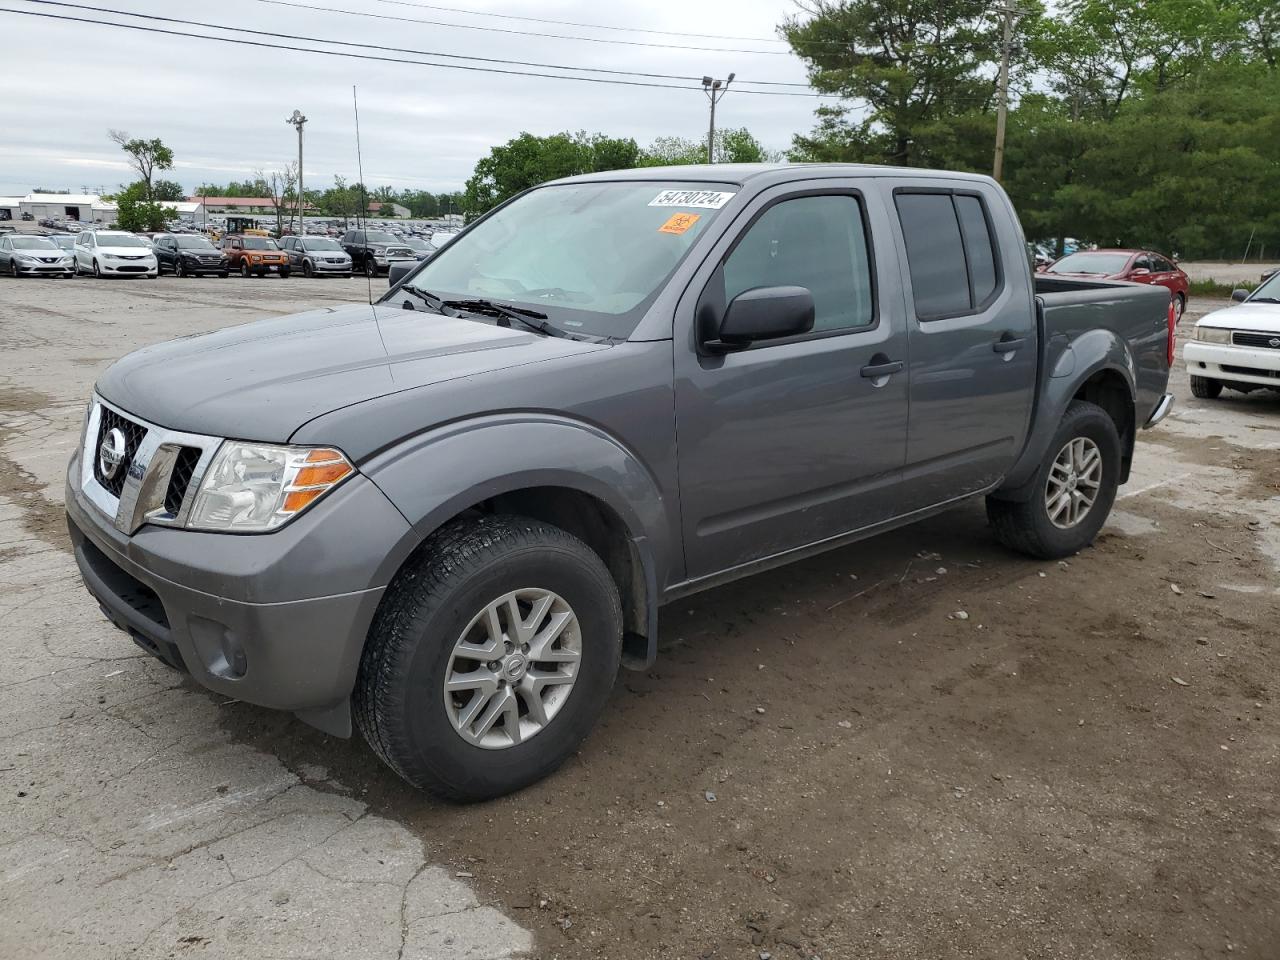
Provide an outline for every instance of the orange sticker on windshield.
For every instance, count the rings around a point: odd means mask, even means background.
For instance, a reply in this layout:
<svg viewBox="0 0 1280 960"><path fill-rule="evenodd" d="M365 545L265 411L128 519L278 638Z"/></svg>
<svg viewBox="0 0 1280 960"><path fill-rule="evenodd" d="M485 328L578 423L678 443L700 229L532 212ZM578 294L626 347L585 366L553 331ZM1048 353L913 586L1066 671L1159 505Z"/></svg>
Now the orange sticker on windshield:
<svg viewBox="0 0 1280 960"><path fill-rule="evenodd" d="M689 230L700 218L700 214L678 213L673 215L659 228L659 232L679 235Z"/></svg>

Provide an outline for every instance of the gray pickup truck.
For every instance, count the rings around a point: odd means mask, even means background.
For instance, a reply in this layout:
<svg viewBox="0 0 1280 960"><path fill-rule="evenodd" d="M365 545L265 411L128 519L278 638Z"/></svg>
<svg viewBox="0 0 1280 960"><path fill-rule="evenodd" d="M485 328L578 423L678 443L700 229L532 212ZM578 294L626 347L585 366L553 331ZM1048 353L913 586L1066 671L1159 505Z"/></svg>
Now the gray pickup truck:
<svg viewBox="0 0 1280 960"><path fill-rule="evenodd" d="M536 187L482 217L430 260L398 271L378 304L322 309L141 349L113 365L98 382L67 477L68 523L83 581L109 618L148 651L218 693L289 712L339 737L358 727L374 750L410 784L460 800L492 797L543 778L579 746L603 708L620 665L643 669L655 659L660 607L676 598L879 533L982 495L997 539L1036 558L1064 557L1092 542L1128 475L1137 431L1165 416L1174 319L1167 290L1148 286L1032 278L1016 213L998 185L982 176L877 167L739 165L650 169L576 177Z"/></svg>

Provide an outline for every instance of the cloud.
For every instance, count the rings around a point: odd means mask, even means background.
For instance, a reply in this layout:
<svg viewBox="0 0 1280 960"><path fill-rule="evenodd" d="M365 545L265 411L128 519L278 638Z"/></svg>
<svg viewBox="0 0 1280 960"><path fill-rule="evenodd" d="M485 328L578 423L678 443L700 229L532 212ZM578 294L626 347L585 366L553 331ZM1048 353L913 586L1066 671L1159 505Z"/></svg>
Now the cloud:
<svg viewBox="0 0 1280 960"><path fill-rule="evenodd" d="M579 129L635 138L643 145L660 136L705 137L708 104L701 90L664 90L499 75L270 50L0 13L0 32L5 36L6 136L0 151L0 194L47 186L113 185L128 177L128 165L113 159L108 127L162 140L175 151L178 163L168 175L190 188L281 166L296 157L296 133L285 121L295 107L306 113L305 176L314 185L358 176L351 87L358 86L365 177L369 183L457 190L489 147L526 130L540 134ZM738 74L741 79L804 82L803 64L792 56L757 55L606 44L468 30L276 6L259 0L224 0L191 15L209 22L347 41L481 56L687 76ZM582 0L458 0L458 4L510 14L666 30L769 38L787 10L776 0L707 0L699 4L621 0L607 5ZM604 31L430 11L371 0L297 0L352 11L536 31L696 46L732 46L785 51L785 45ZM748 127L771 149L786 148L794 132L811 128L814 99L751 96L731 90L716 110L720 125ZM139 0L115 0L114 8L150 13L179 10ZM109 15L66 10L73 15L109 19Z"/></svg>

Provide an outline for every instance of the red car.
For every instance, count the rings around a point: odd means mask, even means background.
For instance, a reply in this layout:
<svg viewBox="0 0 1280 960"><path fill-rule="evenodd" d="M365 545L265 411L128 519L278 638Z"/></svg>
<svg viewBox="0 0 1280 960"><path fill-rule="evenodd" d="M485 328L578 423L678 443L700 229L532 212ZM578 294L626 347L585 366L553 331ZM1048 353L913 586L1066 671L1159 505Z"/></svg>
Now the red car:
<svg viewBox="0 0 1280 960"><path fill-rule="evenodd" d="M1169 289L1175 309L1176 319L1180 321L1186 305L1189 288L1189 277L1170 259L1156 252L1136 250L1097 249L1072 253L1048 266L1043 272L1065 277L1109 279L1160 285Z"/></svg>

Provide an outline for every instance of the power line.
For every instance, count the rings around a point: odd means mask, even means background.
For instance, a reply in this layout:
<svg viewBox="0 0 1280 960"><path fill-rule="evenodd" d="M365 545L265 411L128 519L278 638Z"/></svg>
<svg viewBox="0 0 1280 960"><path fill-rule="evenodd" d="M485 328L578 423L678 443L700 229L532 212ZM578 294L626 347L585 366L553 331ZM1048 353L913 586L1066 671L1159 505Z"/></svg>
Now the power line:
<svg viewBox="0 0 1280 960"><path fill-rule="evenodd" d="M46 12L0 7L0 13L9 13L49 20L102 26L160 35L183 37L258 48L317 54L326 56L475 72L564 80L601 84L662 89L699 90L698 86L548 73L451 63L437 63L393 57L282 44L230 37L221 37L129 23L121 23ZM838 96L833 94L766 90L741 90L741 94L750 95L817 98ZM20 0L24 2L66 6L75 6L70 4L56 4L51 0ZM312 38L299 38L316 43L342 43ZM234 30L242 29L213 25L211 29ZM553 69L576 70L580 68L564 66Z"/></svg>
<svg viewBox="0 0 1280 960"><path fill-rule="evenodd" d="M52 6L159 22L296 41L320 43L387 52L498 64L637 77L650 79L683 80L700 83L701 76L667 74L527 61L459 54L315 37L240 27L187 19L175 18L55 0L19 0L23 2L44 6ZM744 81L755 85L793 87L810 90L809 84L777 81Z"/></svg>
<svg viewBox="0 0 1280 960"><path fill-rule="evenodd" d="M348 10L291 2L287 0L255 0L271 5L392 21L398 23L408 22L427 25L504 34L638 47L722 53L732 53L765 56L791 56L790 50L757 50L662 43L599 37L593 37L543 32L474 24L462 24L435 20Z"/></svg>
<svg viewBox="0 0 1280 960"><path fill-rule="evenodd" d="M414 2L407 0L374 0L389 5L425 9L467 15L554 25L624 32L644 33L665 36L767 43L786 43L777 37L765 37L711 34L682 31L672 31L639 27L630 27L500 13Z"/></svg>

